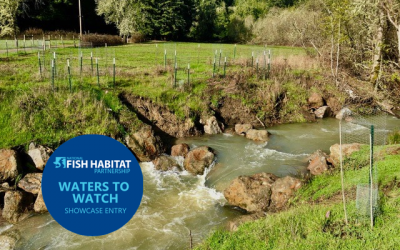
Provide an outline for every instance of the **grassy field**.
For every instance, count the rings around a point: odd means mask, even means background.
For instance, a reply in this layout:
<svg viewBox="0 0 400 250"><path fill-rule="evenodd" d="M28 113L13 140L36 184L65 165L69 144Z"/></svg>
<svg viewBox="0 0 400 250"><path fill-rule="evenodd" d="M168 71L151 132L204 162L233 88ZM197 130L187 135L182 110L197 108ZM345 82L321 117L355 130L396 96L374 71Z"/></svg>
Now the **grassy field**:
<svg viewBox="0 0 400 250"><path fill-rule="evenodd" d="M189 118L196 119L203 114L210 112L208 106L226 95L240 99L246 105L253 107L257 103L261 108L260 117L266 117L273 108L275 100L281 91L287 91L293 97L282 114L296 121L302 121L303 117L289 116L290 112L295 112L300 104L304 104L307 90L296 86L293 78L306 77L311 74L318 75L320 70L311 59L310 62L303 49L286 47L272 47L224 44L170 43L146 43L103 48L53 48L47 51L35 50L7 56L4 52L0 54L0 148L4 148L27 144L32 140L48 145L57 145L74 136L87 133L98 133L114 136L118 139L128 130L118 121L121 113L127 114L126 109L118 100L118 95L123 92L145 97L161 105L165 105L181 119ZM239 81L245 82L245 86L229 93L230 83ZM141 123L132 112L132 131ZM53 87L51 63L56 52L54 83ZM113 76L113 63L114 57L116 61L115 86ZM268 71L270 61L270 78L263 79ZM225 78L224 73L225 56L227 60ZM68 74L67 59L70 63L70 74ZM292 79L285 77L289 71ZM6 42L0 39L0 47ZM177 65L176 80L174 65ZM210 84L214 90L209 92ZM98 78L96 59L98 63Z"/></svg>
<svg viewBox="0 0 400 250"><path fill-rule="evenodd" d="M370 229L369 217L360 215L356 209L355 192L357 184L368 183L368 150L365 146L361 151L353 154L347 161L345 165L345 177L349 225L345 224L340 192L340 176L338 170L315 178L298 192L297 197L292 201L291 208L287 211L276 214L272 214L260 220L244 224L235 232L229 232L222 230L212 233L208 239L195 249L201 250L222 249L351 249L399 249L400 245L400 222L399 218L400 202L399 180L400 176L400 145L380 147L377 151L378 160L375 165L378 169L380 186L379 190L380 202L379 213L376 219L374 228Z"/></svg>

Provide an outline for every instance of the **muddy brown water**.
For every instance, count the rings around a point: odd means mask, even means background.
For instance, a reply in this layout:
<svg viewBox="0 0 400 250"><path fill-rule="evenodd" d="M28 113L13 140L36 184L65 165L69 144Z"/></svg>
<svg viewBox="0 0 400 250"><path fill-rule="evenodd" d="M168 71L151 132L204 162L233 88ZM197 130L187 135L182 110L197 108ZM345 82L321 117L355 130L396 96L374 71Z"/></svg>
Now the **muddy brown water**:
<svg viewBox="0 0 400 250"><path fill-rule="evenodd" d="M215 149L217 154L217 163L203 176L192 176L187 173L167 172L163 173L155 171L151 163L145 163L141 164L144 177L144 194L141 206L135 216L121 229L108 235L99 237L86 237L77 235L66 230L62 227L48 214L33 216L17 225L13 226L6 224L0 225L0 231L11 230L20 230L21 236L16 248L21 250L54 249L81 250L102 249L130 250L139 249L189 249L189 230L191 230L194 244L201 242L211 231L224 226L227 222L241 213L228 207L222 193L231 180L240 175L249 175L261 172L270 172L279 176L296 175L306 170L306 157L318 149L328 152L331 145L339 142L338 127L338 121L334 119L325 119L315 123L291 124L276 126L269 129L272 135L269 143L256 143L238 135L227 134L180 139L177 143L187 143L192 147L206 145ZM400 120L389 118L388 129L400 128Z"/></svg>

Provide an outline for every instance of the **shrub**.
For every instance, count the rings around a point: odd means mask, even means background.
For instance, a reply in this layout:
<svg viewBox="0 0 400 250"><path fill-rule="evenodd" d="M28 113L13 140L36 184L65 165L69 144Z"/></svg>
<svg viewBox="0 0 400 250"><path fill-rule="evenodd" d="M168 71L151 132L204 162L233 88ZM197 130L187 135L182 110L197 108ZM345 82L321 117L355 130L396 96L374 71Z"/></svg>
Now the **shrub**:
<svg viewBox="0 0 400 250"><path fill-rule="evenodd" d="M388 142L389 146L391 144L400 144L400 131L396 131L394 132L390 134L389 134L388 138Z"/></svg>
<svg viewBox="0 0 400 250"><path fill-rule="evenodd" d="M83 37L82 41L86 43L90 43L93 45L91 46L98 47L103 46L107 43L108 46L111 46L122 45L124 42L122 38L118 36L112 35L89 34L88 34L87 35L83 35Z"/></svg>
<svg viewBox="0 0 400 250"><path fill-rule="evenodd" d="M134 33L136 34L132 34L130 38L128 40L129 43L138 43L146 41L146 37L143 34L139 33Z"/></svg>

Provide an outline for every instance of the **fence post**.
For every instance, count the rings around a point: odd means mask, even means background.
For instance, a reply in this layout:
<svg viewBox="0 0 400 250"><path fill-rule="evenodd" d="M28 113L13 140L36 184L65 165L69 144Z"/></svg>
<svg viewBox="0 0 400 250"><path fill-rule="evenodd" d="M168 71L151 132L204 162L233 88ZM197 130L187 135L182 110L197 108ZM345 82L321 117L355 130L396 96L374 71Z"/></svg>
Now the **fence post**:
<svg viewBox="0 0 400 250"><path fill-rule="evenodd" d="M177 80L177 63L175 64L174 79L174 88L176 88Z"/></svg>
<svg viewBox="0 0 400 250"><path fill-rule="evenodd" d="M214 79L215 75L216 63L216 59L214 58L213 67L213 71L212 76Z"/></svg>
<svg viewBox="0 0 400 250"><path fill-rule="evenodd" d="M253 69L254 63L254 52L252 52L251 59L251 66Z"/></svg>
<svg viewBox="0 0 400 250"><path fill-rule="evenodd" d="M167 65L167 51L165 48L164 57L164 67L166 71Z"/></svg>
<svg viewBox="0 0 400 250"><path fill-rule="evenodd" d="M91 67L92 77L94 72L93 61L93 52L91 52Z"/></svg>
<svg viewBox="0 0 400 250"><path fill-rule="evenodd" d="M82 77L83 65L83 53L81 50L80 57L80 74Z"/></svg>
<svg viewBox="0 0 400 250"><path fill-rule="evenodd" d="M39 70L40 78L42 78L42 70L41 63L40 52L38 52L38 56Z"/></svg>
<svg viewBox="0 0 400 250"><path fill-rule="evenodd" d="M54 60L51 60L51 77L52 87L53 91L55 91L54 84Z"/></svg>
<svg viewBox="0 0 400 250"><path fill-rule="evenodd" d="M227 61L227 57L225 57L224 64L224 78L226 75L226 71Z"/></svg>
<svg viewBox="0 0 400 250"><path fill-rule="evenodd" d="M371 125L370 132L370 172L369 176L370 182L370 217L371 229L373 228L374 224L374 211L373 206L374 208L373 201L373 189L374 191L373 182L373 167L374 161L373 157L374 151L373 146L374 148L374 125Z"/></svg>
<svg viewBox="0 0 400 250"><path fill-rule="evenodd" d="M222 51L222 49L220 49L219 60L219 64L218 68L220 68L221 64L220 66L221 63Z"/></svg>
<svg viewBox="0 0 400 250"><path fill-rule="evenodd" d="M190 86L190 64L188 64L188 86Z"/></svg>
<svg viewBox="0 0 400 250"><path fill-rule="evenodd" d="M96 58L96 62L97 74L97 82L99 87L100 87L99 72L98 58Z"/></svg>
<svg viewBox="0 0 400 250"><path fill-rule="evenodd" d="M17 37L15 41L17 50L17 55L19 55L19 50L18 46L19 48L18 44L18 40Z"/></svg>
<svg viewBox="0 0 400 250"><path fill-rule="evenodd" d="M54 70L56 76L57 74L56 59L56 52L53 52L54 66Z"/></svg>
<svg viewBox="0 0 400 250"><path fill-rule="evenodd" d="M24 54L26 54L26 37L24 34Z"/></svg>
<svg viewBox="0 0 400 250"><path fill-rule="evenodd" d="M258 56L256 59L256 73L258 79L259 62Z"/></svg>
<svg viewBox="0 0 400 250"><path fill-rule="evenodd" d="M114 57L113 62L113 83L115 89L115 84L116 70L116 60Z"/></svg>
<svg viewBox="0 0 400 250"><path fill-rule="evenodd" d="M266 53L265 49L263 53L264 57L264 70L263 70L264 72L263 77L265 81L266 78L266 74L267 62Z"/></svg>
<svg viewBox="0 0 400 250"><path fill-rule="evenodd" d="M73 34L73 38L74 48L76 48L76 44L75 37Z"/></svg>
<svg viewBox="0 0 400 250"><path fill-rule="evenodd" d="M70 91L72 94L72 87L71 74L70 65L70 61L71 60L67 59L68 72L68 76L69 84Z"/></svg>

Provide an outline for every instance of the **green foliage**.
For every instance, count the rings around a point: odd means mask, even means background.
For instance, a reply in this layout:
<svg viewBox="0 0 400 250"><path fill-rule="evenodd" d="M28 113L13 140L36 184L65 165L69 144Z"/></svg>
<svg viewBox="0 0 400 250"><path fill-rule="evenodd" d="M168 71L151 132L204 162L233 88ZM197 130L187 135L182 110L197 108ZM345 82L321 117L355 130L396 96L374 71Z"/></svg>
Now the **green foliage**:
<svg viewBox="0 0 400 250"><path fill-rule="evenodd" d="M400 131L396 131L392 133L388 136L388 144L400 144Z"/></svg>
<svg viewBox="0 0 400 250"><path fill-rule="evenodd" d="M0 37L8 35L15 35L18 29L16 22L17 12L18 14L18 8L19 8L22 1L23 0L2 0L0 3Z"/></svg>

